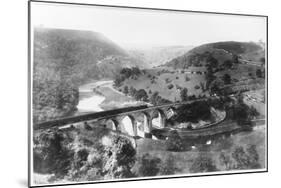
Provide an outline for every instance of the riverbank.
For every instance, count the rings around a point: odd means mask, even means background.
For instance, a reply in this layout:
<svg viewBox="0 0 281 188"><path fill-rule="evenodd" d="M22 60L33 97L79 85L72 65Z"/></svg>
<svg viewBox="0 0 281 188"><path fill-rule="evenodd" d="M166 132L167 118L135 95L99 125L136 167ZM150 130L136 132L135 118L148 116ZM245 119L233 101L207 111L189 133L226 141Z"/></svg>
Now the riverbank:
<svg viewBox="0 0 281 188"><path fill-rule="evenodd" d="M140 101L137 101L133 98L129 96L124 95L123 93L115 89L113 86L114 83L113 80L106 80L94 81L94 80L89 83L83 85L79 87L79 98L80 96L79 102L77 106L78 112L77 110L77 114L83 114L88 113L97 112L119 108L142 105L144 103Z"/></svg>

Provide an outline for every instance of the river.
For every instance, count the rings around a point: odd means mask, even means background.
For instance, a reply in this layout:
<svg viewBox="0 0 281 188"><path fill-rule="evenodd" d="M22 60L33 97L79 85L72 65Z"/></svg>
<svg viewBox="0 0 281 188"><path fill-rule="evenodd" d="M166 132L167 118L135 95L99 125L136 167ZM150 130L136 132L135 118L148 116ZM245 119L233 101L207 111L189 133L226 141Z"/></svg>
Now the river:
<svg viewBox="0 0 281 188"><path fill-rule="evenodd" d="M77 106L78 112L79 113L96 112L103 111L103 110L100 106L102 102L107 98L94 92L95 91L92 91L98 87L109 84L112 85L113 83L114 82L111 80L106 81L96 81L83 85L79 87L79 94L80 98L79 102Z"/></svg>
<svg viewBox="0 0 281 188"><path fill-rule="evenodd" d="M81 85L79 88L79 102L77 106L78 111L76 115L87 113L96 112L107 110L124 107L131 106L141 105L143 102L139 101L137 101L133 98L129 96L124 95L123 93L117 90L113 87L113 80L102 80L100 81L94 81L87 84Z"/></svg>

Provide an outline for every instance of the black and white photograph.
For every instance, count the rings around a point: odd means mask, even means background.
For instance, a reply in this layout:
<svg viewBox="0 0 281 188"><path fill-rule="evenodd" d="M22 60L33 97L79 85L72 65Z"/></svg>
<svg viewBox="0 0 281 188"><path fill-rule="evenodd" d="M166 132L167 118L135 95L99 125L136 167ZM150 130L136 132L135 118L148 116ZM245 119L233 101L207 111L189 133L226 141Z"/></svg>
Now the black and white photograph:
<svg viewBox="0 0 281 188"><path fill-rule="evenodd" d="M30 95L29 132L29 176L31 186L61 185L154 179L256 172L266 172L268 163L267 154L267 79L268 75L267 48L267 16L160 9L114 6L41 2L31 1L29 5L29 91Z"/></svg>

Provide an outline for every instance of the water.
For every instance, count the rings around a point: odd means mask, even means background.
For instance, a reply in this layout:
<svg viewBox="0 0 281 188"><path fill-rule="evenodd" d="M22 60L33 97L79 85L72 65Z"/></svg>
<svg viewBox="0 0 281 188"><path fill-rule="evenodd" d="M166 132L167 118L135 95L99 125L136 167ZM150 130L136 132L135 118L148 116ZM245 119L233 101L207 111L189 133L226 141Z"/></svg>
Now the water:
<svg viewBox="0 0 281 188"><path fill-rule="evenodd" d="M94 91L93 93L93 89L100 86L108 84L112 84L114 82L111 80L107 81L98 81L86 84L79 87L79 95L81 98L77 106L78 112L79 113L93 112L97 112L104 111L100 106L102 102L106 99L105 97L95 93ZM81 97L82 96L84 97Z"/></svg>
<svg viewBox="0 0 281 188"><path fill-rule="evenodd" d="M94 95L89 98L86 98L79 101L79 103L77 107L79 112L96 112L103 111L103 109L99 106L105 99L105 97L97 95L92 94Z"/></svg>

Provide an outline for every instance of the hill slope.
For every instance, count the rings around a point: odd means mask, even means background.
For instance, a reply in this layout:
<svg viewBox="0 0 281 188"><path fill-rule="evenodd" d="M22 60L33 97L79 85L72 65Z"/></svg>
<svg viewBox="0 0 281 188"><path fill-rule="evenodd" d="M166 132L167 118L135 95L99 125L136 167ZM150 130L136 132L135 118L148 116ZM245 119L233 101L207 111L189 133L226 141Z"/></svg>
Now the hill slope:
<svg viewBox="0 0 281 188"><path fill-rule="evenodd" d="M218 60L218 63L223 63L228 60L232 60L235 55L243 59L251 61L261 62L261 58L264 57L264 49L259 45L255 43L251 42L240 42L229 41L225 42L221 42L205 44L194 48L189 51L183 55L176 58L166 63L166 66L177 68L187 68L190 66L205 66L207 58L211 55Z"/></svg>
<svg viewBox="0 0 281 188"><path fill-rule="evenodd" d="M164 64L169 61L177 57L182 55L192 48L192 46L165 46L161 47L157 47L143 48L139 48L129 49L127 50L130 55L135 58L141 60L139 61L145 62L151 67L159 66L160 65Z"/></svg>
<svg viewBox="0 0 281 188"><path fill-rule="evenodd" d="M74 111L78 102L78 86L91 79L108 78L113 77L119 72L122 67L131 66L135 65L132 60L124 50L101 34L90 31L85 31L58 29L36 28L34 32L33 77L33 99L34 121L43 121L63 116L68 114ZM123 59L128 60L124 63Z"/></svg>

